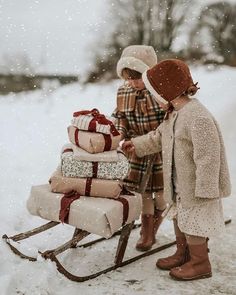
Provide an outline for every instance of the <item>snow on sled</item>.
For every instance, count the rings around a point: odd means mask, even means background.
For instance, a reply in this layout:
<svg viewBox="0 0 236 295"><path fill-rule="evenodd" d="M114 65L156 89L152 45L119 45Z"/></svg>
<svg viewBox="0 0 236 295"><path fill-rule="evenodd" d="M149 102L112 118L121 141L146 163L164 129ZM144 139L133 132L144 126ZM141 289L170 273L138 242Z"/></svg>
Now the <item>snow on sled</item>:
<svg viewBox="0 0 236 295"><path fill-rule="evenodd" d="M58 271L65 275L69 279L74 281L81 282L91 279L132 262L145 256L153 254L174 244L175 242L170 243L125 261L123 259L130 234L136 220L139 218L141 210L141 196L132 194L126 191L117 199L113 199L93 197L87 197L81 196L75 193L67 194L52 193L49 185L32 186L30 197L27 203L27 207L30 213L50 221L48 223L27 232L10 237L4 235L3 237L14 253L31 261L36 261L36 258L25 255L18 250L12 242L18 242L45 231L60 224L62 219L66 223L75 227L75 231L73 237L66 243L52 250L48 250L40 253L43 258L48 259L56 263ZM64 268L57 258L58 255L70 248L75 248L79 242L90 234L95 234L101 236L99 240L108 239L117 234L120 234L115 256L114 265L98 272L83 277L74 275ZM90 241L88 245L93 244Z"/></svg>

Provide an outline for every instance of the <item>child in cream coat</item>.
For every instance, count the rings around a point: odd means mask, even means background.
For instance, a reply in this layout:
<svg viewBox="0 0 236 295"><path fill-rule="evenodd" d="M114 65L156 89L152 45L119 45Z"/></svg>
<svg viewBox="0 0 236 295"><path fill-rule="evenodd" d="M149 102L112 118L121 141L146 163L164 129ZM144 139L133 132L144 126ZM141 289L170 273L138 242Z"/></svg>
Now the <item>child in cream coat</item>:
<svg viewBox="0 0 236 295"><path fill-rule="evenodd" d="M146 86L162 108L166 109L166 115L162 124L154 131L140 137L135 138L123 144L123 150L127 152L135 152L139 158L162 150L164 183L164 196L169 205L167 215L173 219L177 245L177 250L174 255L157 260L157 267L162 269L169 270L172 277L181 280L191 280L209 277L212 275L208 252L207 238L220 234L224 227L224 222L221 198L230 195L231 187L223 140L218 124L209 111L196 99L189 96L196 93L199 88L193 82L188 66L184 62L177 60L164 60L143 74L143 80Z"/></svg>

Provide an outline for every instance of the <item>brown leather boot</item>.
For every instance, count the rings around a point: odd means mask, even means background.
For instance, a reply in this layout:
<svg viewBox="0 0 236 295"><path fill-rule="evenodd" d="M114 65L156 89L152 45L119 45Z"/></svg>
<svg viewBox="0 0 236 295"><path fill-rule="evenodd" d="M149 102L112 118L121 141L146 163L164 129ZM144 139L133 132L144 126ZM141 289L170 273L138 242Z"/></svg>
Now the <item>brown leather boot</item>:
<svg viewBox="0 0 236 295"><path fill-rule="evenodd" d="M136 245L136 249L140 251L145 251L150 250L152 246L155 242L154 231L154 220L153 215L149 214L142 214L141 221L141 227L140 238L137 243Z"/></svg>
<svg viewBox="0 0 236 295"><path fill-rule="evenodd" d="M154 214L153 219L154 217L153 223L154 221L154 238L155 240L155 236L163 220L163 217L161 216L164 211L165 210L160 210L155 208ZM141 227L140 234L141 236L142 234L142 229Z"/></svg>
<svg viewBox="0 0 236 295"><path fill-rule="evenodd" d="M185 237L176 237L176 241L177 249L175 253L171 256L164 258L158 259L156 263L156 266L161 269L164 270L169 270L175 267L183 265L185 263L190 260L190 259L187 242Z"/></svg>
<svg viewBox="0 0 236 295"><path fill-rule="evenodd" d="M154 238L163 220L163 217L161 216L164 211L165 210L160 210L155 208L154 215Z"/></svg>
<svg viewBox="0 0 236 295"><path fill-rule="evenodd" d="M186 263L180 267L178 267L171 269L170 274L171 277L178 280L193 280L207 278L212 277L211 266L208 255L207 241L206 243L198 245L188 245L190 253L190 257L191 257L190 261Z"/></svg>

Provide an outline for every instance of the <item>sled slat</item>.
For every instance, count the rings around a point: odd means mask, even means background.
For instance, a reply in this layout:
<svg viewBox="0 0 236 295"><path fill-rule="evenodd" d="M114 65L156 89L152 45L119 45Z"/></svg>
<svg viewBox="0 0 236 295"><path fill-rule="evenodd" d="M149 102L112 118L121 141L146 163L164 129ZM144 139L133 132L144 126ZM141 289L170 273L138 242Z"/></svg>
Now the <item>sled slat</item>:
<svg viewBox="0 0 236 295"><path fill-rule="evenodd" d="M72 239L58 247L54 249L50 250L48 250L42 253L40 252L41 255L46 259L50 258L50 257L52 254L56 256L57 255L65 251L70 248L75 244L76 244L81 240L90 234L89 232L83 230L79 230L77 234Z"/></svg>
<svg viewBox="0 0 236 295"><path fill-rule="evenodd" d="M116 269L124 266L143 258L166 249L177 243L174 241L170 242L151 250L124 261L122 262L125 251L129 236L132 229L133 223L131 223L123 227L121 231L121 236L118 245L116 254L115 263L113 266L104 269L100 271L87 276L77 276L69 272L60 262L56 256L57 255L72 247L85 237L91 233L78 229L76 229L74 233L73 238L64 244L52 250L46 251L40 254L45 258L55 262L58 270L61 273L70 280L78 282L83 282L92 279ZM14 236L10 238L6 235L2 237L9 246L12 251L16 254L23 258L27 259L31 261L36 261L36 258L27 256L22 253L12 245L11 245L9 240L15 237L19 238L18 240L24 239L31 236L32 231L34 234L39 233L45 230L58 224L54 222L50 222L45 225L27 232ZM227 219L229 220L225 220L225 224L231 223L231 219ZM93 241L94 245L100 239ZM48 227L49 223L52 225Z"/></svg>
<svg viewBox="0 0 236 295"><path fill-rule="evenodd" d="M2 238L7 239L5 238L10 239L16 242L30 237L37 234L47 230L51 228L56 226L57 225L61 223L59 222L57 222L51 221L39 227L33 229L26 232L22 233L9 237L7 235L3 235Z"/></svg>
<svg viewBox="0 0 236 295"><path fill-rule="evenodd" d="M117 249L116 255L115 258L115 264L120 264L123 260L124 255L127 245L131 230L132 230L134 223L133 221L132 223L125 225L122 230L121 233L118 244Z"/></svg>

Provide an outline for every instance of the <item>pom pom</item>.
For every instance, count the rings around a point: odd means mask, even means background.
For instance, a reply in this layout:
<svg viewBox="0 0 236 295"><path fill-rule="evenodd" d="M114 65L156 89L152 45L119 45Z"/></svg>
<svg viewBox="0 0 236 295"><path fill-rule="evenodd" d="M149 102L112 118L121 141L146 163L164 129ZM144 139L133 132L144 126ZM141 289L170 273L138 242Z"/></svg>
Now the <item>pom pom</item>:
<svg viewBox="0 0 236 295"><path fill-rule="evenodd" d="M188 95L192 96L196 94L196 93L200 88L201 87L197 87L198 82L196 83L191 86L186 90L185 94Z"/></svg>

